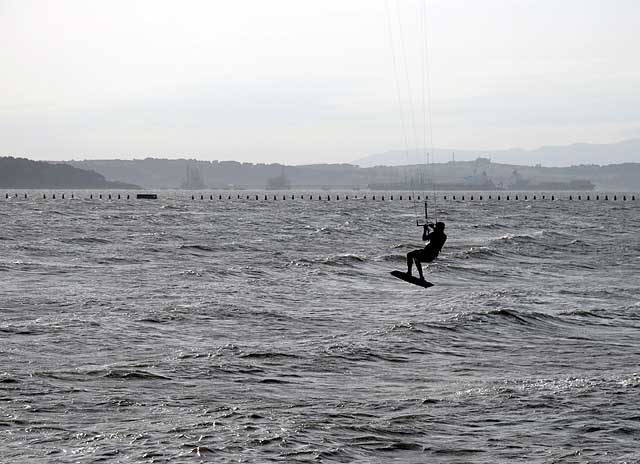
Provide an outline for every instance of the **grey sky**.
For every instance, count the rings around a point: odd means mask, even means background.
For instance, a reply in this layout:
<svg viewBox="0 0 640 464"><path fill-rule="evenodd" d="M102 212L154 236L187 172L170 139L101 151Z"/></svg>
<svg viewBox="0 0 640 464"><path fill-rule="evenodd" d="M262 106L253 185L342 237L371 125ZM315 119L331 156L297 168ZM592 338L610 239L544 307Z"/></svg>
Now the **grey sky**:
<svg viewBox="0 0 640 464"><path fill-rule="evenodd" d="M170 157L292 163L347 162L375 152L403 148L404 142L394 79L385 0L295 0L173 1L0 0L0 154L40 159ZM434 146L468 149L534 148L543 145L582 142L607 143L640 136L640 2L633 0L429 0L427 4L430 43L431 107ZM405 111L410 105L406 90L411 87L418 129L417 142L409 130L410 146L422 143L421 89L422 0L397 0L407 54L409 85L401 84L401 101ZM402 72L402 60L395 0L391 0L395 57Z"/></svg>

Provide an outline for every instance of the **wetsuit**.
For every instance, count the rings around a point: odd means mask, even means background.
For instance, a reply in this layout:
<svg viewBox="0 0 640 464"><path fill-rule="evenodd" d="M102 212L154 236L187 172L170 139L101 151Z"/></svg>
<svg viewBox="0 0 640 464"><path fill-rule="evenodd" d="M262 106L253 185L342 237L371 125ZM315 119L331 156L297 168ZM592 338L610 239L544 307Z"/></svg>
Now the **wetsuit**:
<svg viewBox="0 0 640 464"><path fill-rule="evenodd" d="M442 232L438 232L434 231L422 237L430 242L420 252L417 257L421 262L430 262L436 259L447 239L447 235Z"/></svg>

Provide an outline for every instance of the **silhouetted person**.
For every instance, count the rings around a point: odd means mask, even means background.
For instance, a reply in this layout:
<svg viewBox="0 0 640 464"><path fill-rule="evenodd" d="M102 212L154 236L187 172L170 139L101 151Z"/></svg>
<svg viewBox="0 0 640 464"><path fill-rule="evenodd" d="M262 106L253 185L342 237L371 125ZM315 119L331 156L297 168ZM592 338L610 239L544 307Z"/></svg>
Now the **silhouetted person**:
<svg viewBox="0 0 640 464"><path fill-rule="evenodd" d="M415 250L407 254L407 259L408 275L411 275L414 260L421 280L424 280L423 272L421 264L423 262L429 263L436 259L444 244L447 238L446 234L444 234L445 224L442 222L437 222L435 225L431 224L425 224L423 230L422 241L430 241L423 249ZM430 234L428 230L429 227L434 229Z"/></svg>

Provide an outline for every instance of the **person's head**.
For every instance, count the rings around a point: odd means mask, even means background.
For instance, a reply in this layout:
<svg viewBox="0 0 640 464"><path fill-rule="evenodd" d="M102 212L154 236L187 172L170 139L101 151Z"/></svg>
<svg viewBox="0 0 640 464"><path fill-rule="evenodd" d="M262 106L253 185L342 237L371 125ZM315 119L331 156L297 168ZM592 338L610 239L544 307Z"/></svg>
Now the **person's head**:
<svg viewBox="0 0 640 464"><path fill-rule="evenodd" d="M445 227L445 223L443 222L436 222L435 227L435 231L442 232L444 231Z"/></svg>

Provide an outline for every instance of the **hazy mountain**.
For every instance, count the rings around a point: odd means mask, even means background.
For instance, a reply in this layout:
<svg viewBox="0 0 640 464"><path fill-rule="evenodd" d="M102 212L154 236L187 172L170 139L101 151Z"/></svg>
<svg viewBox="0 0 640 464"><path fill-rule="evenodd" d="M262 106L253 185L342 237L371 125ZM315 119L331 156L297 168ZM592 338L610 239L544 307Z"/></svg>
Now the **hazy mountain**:
<svg viewBox="0 0 640 464"><path fill-rule="evenodd" d="M134 189L139 187L135 185L111 181L107 181L104 176L94 171L81 169L65 164L34 161L22 158L4 157L0 159L0 187L11 188L92 188Z"/></svg>
<svg viewBox="0 0 640 464"><path fill-rule="evenodd" d="M612 144L598 144L580 143L564 146L543 146L534 150L514 149L488 151L484 150L473 150L435 149L430 160L440 163L450 161L455 154L455 161L470 161L480 157L489 158L494 162L514 165L531 166L539 164L544 166L555 167L588 164L604 165L609 164L640 162L640 139L633 139ZM363 167L370 167L383 165L390 166L396 166L412 164L425 164L425 151L415 150L407 151L395 150L387 152L375 154L353 161L353 164Z"/></svg>

